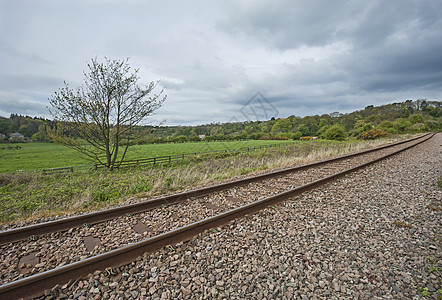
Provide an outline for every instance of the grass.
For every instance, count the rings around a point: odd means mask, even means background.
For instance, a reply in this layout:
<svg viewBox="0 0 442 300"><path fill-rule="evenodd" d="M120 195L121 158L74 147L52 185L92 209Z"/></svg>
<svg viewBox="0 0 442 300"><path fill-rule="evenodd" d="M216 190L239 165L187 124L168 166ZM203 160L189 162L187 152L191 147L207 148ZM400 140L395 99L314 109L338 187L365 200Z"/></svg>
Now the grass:
<svg viewBox="0 0 442 300"><path fill-rule="evenodd" d="M91 164L92 162L86 158L83 158L79 153L72 149L61 145L50 143L25 143L21 144L13 144L13 146L19 145L22 149L7 149L7 146L0 148L0 173L6 173L22 171L30 171L49 168L53 168L74 166L78 165ZM178 143L160 144L136 145L129 148L131 152L128 152L127 159L135 159L165 156L187 153L215 151L213 150L235 149L239 148L282 143L288 141L266 140L248 140L244 141L214 142L196 142Z"/></svg>
<svg viewBox="0 0 442 300"><path fill-rule="evenodd" d="M10 150L6 149L0 149L0 173L4 173L20 171L30 171L38 169L61 167L85 164L89 163L89 161L81 157L75 150L59 145L51 143L25 143L21 144L17 144L22 148Z"/></svg>
<svg viewBox="0 0 442 300"><path fill-rule="evenodd" d="M374 147L387 142L387 140L367 141L349 141L339 142L319 140L295 143L290 146L265 149L244 153L237 152L204 154L194 156L190 159L173 163L167 166L153 166L119 170L109 172L104 170L77 172L65 174L44 175L35 173L0 174L0 223L83 212L116 205L151 197L160 194L177 192L182 190L215 183L234 177L306 163L317 160Z"/></svg>

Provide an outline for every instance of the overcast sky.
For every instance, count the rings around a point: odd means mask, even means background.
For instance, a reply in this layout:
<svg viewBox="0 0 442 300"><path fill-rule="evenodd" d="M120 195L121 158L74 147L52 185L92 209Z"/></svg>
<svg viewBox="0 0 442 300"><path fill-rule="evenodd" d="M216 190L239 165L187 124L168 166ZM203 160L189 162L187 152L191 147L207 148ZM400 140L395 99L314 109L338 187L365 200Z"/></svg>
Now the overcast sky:
<svg viewBox="0 0 442 300"><path fill-rule="evenodd" d="M349 112L370 105L379 105L411 99L442 100L442 0L344 1L258 1L166 1L115 1L105 0L45 1L0 0L0 116L9 117L10 113L48 117L49 97L67 82L72 86L81 85L88 61L93 58L129 59L130 65L140 69L140 84L159 79L166 88L167 100L150 122L166 120L165 125L191 125L247 119L311 115L335 112ZM271 107L262 114L250 114L250 108L261 103Z"/></svg>

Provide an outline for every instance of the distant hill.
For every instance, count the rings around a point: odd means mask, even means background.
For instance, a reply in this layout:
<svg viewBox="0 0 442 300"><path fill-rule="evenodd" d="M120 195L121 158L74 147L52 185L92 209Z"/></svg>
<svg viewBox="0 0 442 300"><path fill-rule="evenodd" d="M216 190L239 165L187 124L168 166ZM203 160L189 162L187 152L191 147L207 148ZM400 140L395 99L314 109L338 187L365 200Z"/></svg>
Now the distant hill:
<svg viewBox="0 0 442 300"><path fill-rule="evenodd" d="M205 140L257 139L298 138L304 136L317 136L333 125L340 125L346 132L348 136L357 136L363 131L375 128L380 128L390 133L410 133L442 130L442 101L428 101L424 99L414 101L410 100L379 106L370 105L364 109L345 114L337 112L328 114L300 117L293 115L283 118L264 121L258 121L223 123L218 123L194 126L148 126L140 127L137 134L138 143L153 142L199 140L198 135L205 135Z"/></svg>
<svg viewBox="0 0 442 300"><path fill-rule="evenodd" d="M283 118L264 121L256 121L221 123L216 123L193 126L137 126L132 142L138 144L172 142L201 141L204 135L203 141L220 140L268 139L298 139L304 136L323 136L326 130L335 125L340 127L347 136L357 136L363 132L371 129L378 128L392 134L403 133L413 133L431 131L442 131L442 101L428 101L424 99L413 100L378 106L369 105L364 109L345 114L337 112L328 114L300 117L293 115ZM12 114L9 118L0 117L0 133L5 136L3 141L7 142L12 133L20 133L29 141L48 141L45 131L45 126L55 126L55 121L39 118Z"/></svg>

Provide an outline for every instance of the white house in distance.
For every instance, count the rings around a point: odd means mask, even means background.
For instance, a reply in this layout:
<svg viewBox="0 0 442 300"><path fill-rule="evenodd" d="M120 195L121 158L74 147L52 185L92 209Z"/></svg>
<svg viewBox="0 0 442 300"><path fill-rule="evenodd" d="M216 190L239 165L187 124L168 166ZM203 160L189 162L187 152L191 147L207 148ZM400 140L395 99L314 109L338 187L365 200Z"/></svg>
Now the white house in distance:
<svg viewBox="0 0 442 300"><path fill-rule="evenodd" d="M23 134L19 133L11 133L9 139L10 141L15 142L13 141L20 142L26 141L25 140L25 136Z"/></svg>

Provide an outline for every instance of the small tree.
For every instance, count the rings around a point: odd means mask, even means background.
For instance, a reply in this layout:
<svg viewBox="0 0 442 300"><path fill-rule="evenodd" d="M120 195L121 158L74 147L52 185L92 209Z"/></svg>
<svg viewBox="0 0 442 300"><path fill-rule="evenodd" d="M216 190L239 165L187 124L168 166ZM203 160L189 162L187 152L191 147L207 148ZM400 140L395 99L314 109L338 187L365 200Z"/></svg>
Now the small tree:
<svg viewBox="0 0 442 300"><path fill-rule="evenodd" d="M57 122L56 126L49 131L50 137L55 141L73 148L102 165L111 170L119 166L124 160L132 138L134 127L160 107L167 96L162 96L163 88L157 94L153 93L158 83L152 82L143 88L138 85L138 69L131 71L128 60L119 61L106 58L104 63L100 63L94 58L88 66L90 73L84 73L84 86L78 87L74 90L69 87L67 83L59 91L54 93L50 99L51 107L50 112Z"/></svg>
<svg viewBox="0 0 442 300"><path fill-rule="evenodd" d="M309 129L305 124L301 124L300 126L299 124L298 131L300 131L302 135L303 136L307 136L309 133Z"/></svg>
<svg viewBox="0 0 442 300"><path fill-rule="evenodd" d="M339 125L333 125L326 130L323 135L325 139L332 140L344 140L346 136L346 133L343 127Z"/></svg>
<svg viewBox="0 0 442 300"><path fill-rule="evenodd" d="M290 132L291 128L291 124L289 120L287 119L278 119L274 125L273 126L271 130L273 133L286 132Z"/></svg>

